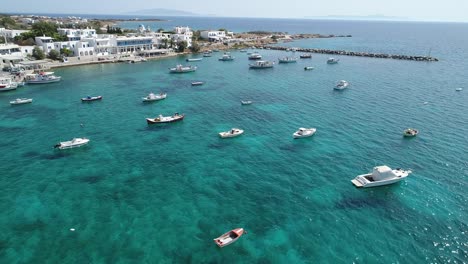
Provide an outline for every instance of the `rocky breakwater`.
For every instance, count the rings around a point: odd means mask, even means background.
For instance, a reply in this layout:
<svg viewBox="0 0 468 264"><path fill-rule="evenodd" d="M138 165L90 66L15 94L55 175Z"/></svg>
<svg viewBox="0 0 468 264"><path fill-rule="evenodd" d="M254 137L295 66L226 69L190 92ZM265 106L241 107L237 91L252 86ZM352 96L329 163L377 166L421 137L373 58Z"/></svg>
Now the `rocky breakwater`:
<svg viewBox="0 0 468 264"><path fill-rule="evenodd" d="M309 48L295 48L296 51L310 53L316 53L336 55L350 56L367 57L379 58L392 59L406 60L417 61L424 61L428 62L439 61L438 59L430 56L425 56L403 55L394 54L376 53L360 52L340 50L321 49ZM282 50L286 51L291 49L291 47L286 47L266 45L263 48L275 50Z"/></svg>

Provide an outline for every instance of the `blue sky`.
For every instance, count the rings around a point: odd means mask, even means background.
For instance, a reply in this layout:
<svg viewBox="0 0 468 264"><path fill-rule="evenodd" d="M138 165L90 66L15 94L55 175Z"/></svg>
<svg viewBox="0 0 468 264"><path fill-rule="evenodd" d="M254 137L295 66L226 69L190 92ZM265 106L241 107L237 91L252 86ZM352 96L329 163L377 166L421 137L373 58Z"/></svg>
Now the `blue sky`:
<svg viewBox="0 0 468 264"><path fill-rule="evenodd" d="M166 1L136 0L127 1L111 0L79 0L79 2L58 0L20 0L14 1L2 0L0 12L43 13L98 14L120 14L126 12L145 9L160 8L173 9L193 12L198 14L237 17L261 17L284 18L293 18L316 17L333 15L344 16L368 16L380 15L405 18L424 21L447 21L468 22L468 0L385 0L292 0L288 1L252 0L221 1L217 0L188 0Z"/></svg>

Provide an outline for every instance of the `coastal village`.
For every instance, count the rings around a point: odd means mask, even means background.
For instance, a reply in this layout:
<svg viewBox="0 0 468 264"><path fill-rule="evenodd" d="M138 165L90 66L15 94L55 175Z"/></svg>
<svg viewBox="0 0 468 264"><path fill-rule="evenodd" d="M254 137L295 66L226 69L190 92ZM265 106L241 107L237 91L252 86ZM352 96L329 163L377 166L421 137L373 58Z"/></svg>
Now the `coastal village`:
<svg viewBox="0 0 468 264"><path fill-rule="evenodd" d="M223 29L213 30L209 29L195 31L188 26L178 26L169 30L159 29L155 31L141 24L137 30L123 30L115 25L120 20L106 20L86 19L72 16L64 18L56 18L45 16L4 16L0 21L0 34L1 38L0 51L0 66L3 70L3 75L10 73L21 77L23 72L75 65L114 62L134 62L143 61L149 58L158 58L193 52L203 52L209 50L220 50L249 47L257 47L282 41L291 41L298 38L313 38L336 37L332 35L304 34L290 35L283 33L260 32L236 33Z"/></svg>

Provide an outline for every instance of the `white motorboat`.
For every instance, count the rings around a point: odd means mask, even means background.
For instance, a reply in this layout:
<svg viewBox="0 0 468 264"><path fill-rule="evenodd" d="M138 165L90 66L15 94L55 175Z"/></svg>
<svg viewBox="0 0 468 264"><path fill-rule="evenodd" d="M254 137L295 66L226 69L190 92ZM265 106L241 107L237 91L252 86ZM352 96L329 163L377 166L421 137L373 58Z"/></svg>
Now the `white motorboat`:
<svg viewBox="0 0 468 264"><path fill-rule="evenodd" d="M310 66L306 66L305 68L304 66L304 70L308 71L309 70L314 70L314 67Z"/></svg>
<svg viewBox="0 0 468 264"><path fill-rule="evenodd" d="M299 57L302 59L308 58L312 58L312 55L309 53L305 54L301 54Z"/></svg>
<svg viewBox="0 0 468 264"><path fill-rule="evenodd" d="M54 72L39 72L41 73L31 74L27 74L25 77L25 82L28 84L44 84L49 83L58 82L62 79L61 78L60 76L56 76L55 77Z"/></svg>
<svg viewBox="0 0 468 264"><path fill-rule="evenodd" d="M247 232L242 228L236 228L212 240L216 241L215 242L219 247L223 247L233 243L241 237L244 233L247 234Z"/></svg>
<svg viewBox="0 0 468 264"><path fill-rule="evenodd" d="M204 82L200 81L195 81L197 82L192 82L191 85L194 86L199 86L204 84Z"/></svg>
<svg viewBox="0 0 468 264"><path fill-rule="evenodd" d="M285 58L280 58L278 59L279 63L295 63L297 62L297 58L291 57L283 57Z"/></svg>
<svg viewBox="0 0 468 264"><path fill-rule="evenodd" d="M229 53L225 53L225 54L217 60L222 61L233 61L235 57L231 56Z"/></svg>
<svg viewBox="0 0 468 264"><path fill-rule="evenodd" d="M90 140L86 138L73 138L72 140L68 141L60 142L53 147L56 148L63 150L63 149L67 149L79 147L83 146L89 143Z"/></svg>
<svg viewBox="0 0 468 264"><path fill-rule="evenodd" d="M185 115L183 114L175 113L174 115L170 116L162 116L161 113L158 117L154 118L146 118L148 124L153 124L166 123L170 123L174 122L181 121L183 120Z"/></svg>
<svg viewBox="0 0 468 264"><path fill-rule="evenodd" d="M203 55L203 57L212 57L212 53L210 52L204 52Z"/></svg>
<svg viewBox="0 0 468 264"><path fill-rule="evenodd" d="M398 168L393 170L389 167L384 165L382 166L376 166L371 173L360 175L350 181L357 187L374 187L386 185L398 182L407 177L413 171L409 170L405 170Z"/></svg>
<svg viewBox="0 0 468 264"><path fill-rule="evenodd" d="M419 134L419 131L415 129L411 128L407 128L409 129L405 129L403 133L403 136L406 137L413 137Z"/></svg>
<svg viewBox="0 0 468 264"><path fill-rule="evenodd" d="M241 100L241 104L244 105L249 105L253 103L253 101L249 100Z"/></svg>
<svg viewBox="0 0 468 264"><path fill-rule="evenodd" d="M340 80L336 85L334 88L336 90L341 90L346 89L349 85L349 83L348 82L344 80Z"/></svg>
<svg viewBox="0 0 468 264"><path fill-rule="evenodd" d="M93 101L102 100L103 96L88 96L81 98L81 101L84 102L89 102Z"/></svg>
<svg viewBox="0 0 468 264"><path fill-rule="evenodd" d="M254 69L258 69L271 68L275 65L274 64L273 62L260 60L261 61L256 61L255 63L251 64L249 64L249 68Z"/></svg>
<svg viewBox="0 0 468 264"><path fill-rule="evenodd" d="M330 58L327 60L327 64L337 64L339 61L339 59L334 58Z"/></svg>
<svg viewBox="0 0 468 264"><path fill-rule="evenodd" d="M316 128L300 128L295 132L293 134L293 138L295 139L300 138L309 137L315 134L316 130Z"/></svg>
<svg viewBox="0 0 468 264"><path fill-rule="evenodd" d="M151 93L144 97L142 98L143 102L148 102L162 100L166 98L167 97L167 93L161 93L157 94Z"/></svg>
<svg viewBox="0 0 468 264"><path fill-rule="evenodd" d="M0 78L0 92L5 91L13 90L17 88L18 84L15 82L11 82L13 81L9 78Z"/></svg>
<svg viewBox="0 0 468 264"><path fill-rule="evenodd" d="M175 65L177 66L173 68L168 68L170 69L170 73L184 73L193 72L197 70L197 67L195 66L184 66L180 64L179 65Z"/></svg>
<svg viewBox="0 0 468 264"><path fill-rule="evenodd" d="M18 98L12 101L10 101L10 104L15 105L23 104L32 103L33 99L31 98Z"/></svg>
<svg viewBox="0 0 468 264"><path fill-rule="evenodd" d="M186 59L187 62L191 62L200 61L203 59L201 58L190 58Z"/></svg>
<svg viewBox="0 0 468 264"><path fill-rule="evenodd" d="M250 60L261 60L262 58L262 56L258 53L253 53L249 55L248 58Z"/></svg>
<svg viewBox="0 0 468 264"><path fill-rule="evenodd" d="M464 89L462 88L456 88L455 91L462 91Z"/></svg>
<svg viewBox="0 0 468 264"><path fill-rule="evenodd" d="M220 132L219 134L221 138L229 138L238 136L244 133L244 130L236 128L232 128L231 130L224 132Z"/></svg>

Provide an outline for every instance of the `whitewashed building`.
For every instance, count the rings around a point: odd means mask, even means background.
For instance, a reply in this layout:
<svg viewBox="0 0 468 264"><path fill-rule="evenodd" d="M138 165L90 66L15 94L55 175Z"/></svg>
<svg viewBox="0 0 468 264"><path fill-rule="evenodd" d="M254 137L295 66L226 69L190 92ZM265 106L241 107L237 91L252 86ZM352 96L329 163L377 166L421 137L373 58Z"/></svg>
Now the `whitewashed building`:
<svg viewBox="0 0 468 264"><path fill-rule="evenodd" d="M225 39L226 39L226 32L224 31L214 31L204 30L206 31L201 31L200 34L201 38L206 39L210 41L221 41Z"/></svg>
<svg viewBox="0 0 468 264"><path fill-rule="evenodd" d="M67 37L69 42L70 41L77 41L82 39L83 38L97 38L96 30L87 28L85 29L76 29L62 28L58 28L57 30L60 35L68 36Z"/></svg>

